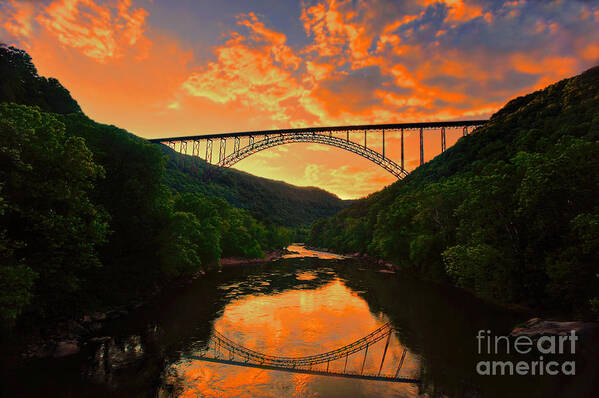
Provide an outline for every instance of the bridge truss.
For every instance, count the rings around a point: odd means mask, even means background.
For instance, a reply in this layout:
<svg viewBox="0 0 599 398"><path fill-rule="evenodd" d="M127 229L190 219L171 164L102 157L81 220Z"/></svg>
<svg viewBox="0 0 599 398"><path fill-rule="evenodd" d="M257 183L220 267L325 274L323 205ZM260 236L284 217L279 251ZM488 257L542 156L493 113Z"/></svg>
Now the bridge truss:
<svg viewBox="0 0 599 398"><path fill-rule="evenodd" d="M277 146L292 143L314 143L328 145L349 151L365 158L378 165L399 179L404 178L408 173L405 167L404 142L404 131L415 130L419 132L419 155L420 165L424 164L424 132L434 132L440 134L440 152L444 152L447 148L446 137L446 128L462 129L462 135L468 135L472 128L485 124L487 120L472 120L465 121L409 123L322 127L226 133L150 139L149 142L165 144L180 153L200 157L205 152L204 161L221 167L230 167L245 158L263 150ZM395 161L386 156L386 145L385 135L391 132L400 132L400 151L401 155L400 160ZM368 135L381 140L380 152L368 147ZM218 148L218 161L213 163L213 157L214 141L219 141ZM354 139L357 132L363 135L363 142L359 142ZM233 141L233 148L227 151L227 142Z"/></svg>
<svg viewBox="0 0 599 398"><path fill-rule="evenodd" d="M320 354L300 357L288 357L267 355L245 347L233 341L215 330L205 350L199 355L191 355L187 358L211 362L289 372L370 380L405 383L420 383L416 378L399 376L408 350L404 348L394 374L386 374L382 372L393 329L390 323L386 323L366 336L340 348ZM378 372L374 373L365 373L364 371L369 347L384 340L385 345ZM349 356L364 352L360 371L347 369ZM345 361L343 371L330 370L330 363L337 360Z"/></svg>

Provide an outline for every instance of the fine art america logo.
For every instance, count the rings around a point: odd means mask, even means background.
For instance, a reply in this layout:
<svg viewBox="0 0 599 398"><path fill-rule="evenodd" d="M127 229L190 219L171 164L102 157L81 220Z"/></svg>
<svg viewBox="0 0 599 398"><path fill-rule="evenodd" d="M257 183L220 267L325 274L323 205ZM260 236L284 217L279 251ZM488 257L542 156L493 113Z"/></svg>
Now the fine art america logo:
<svg viewBox="0 0 599 398"><path fill-rule="evenodd" d="M560 335L542 336L536 341L525 335L510 338L506 336L492 336L491 330L479 330L476 337L479 355L495 355L502 356L509 355L510 360L482 360L477 362L476 371L480 375L575 375L575 361L571 360L558 361L553 359L556 354L574 355L576 351L576 342L578 338L574 330L568 335ZM513 360L517 354L524 356L521 360Z"/></svg>

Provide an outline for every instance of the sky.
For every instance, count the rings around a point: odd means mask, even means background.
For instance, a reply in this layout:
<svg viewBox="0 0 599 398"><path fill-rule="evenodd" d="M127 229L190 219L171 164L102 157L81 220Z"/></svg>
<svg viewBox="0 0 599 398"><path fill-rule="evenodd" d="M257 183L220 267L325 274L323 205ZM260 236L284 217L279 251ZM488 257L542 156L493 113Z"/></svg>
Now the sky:
<svg viewBox="0 0 599 398"><path fill-rule="evenodd" d="M535 90L599 64L599 1L591 0L396 0L346 1L324 0L305 1L121 0L0 0L0 41L25 49L32 57L40 75L57 78L68 89L86 114L98 122L113 124L145 138L298 127L489 118L510 99ZM394 182L393 176L368 160L336 148L314 144L288 144L257 153L233 166L237 169L302 186L318 186L345 198L359 198ZM418 166L417 135L409 133L406 137L406 163L408 170ZM431 134L425 138L425 156L428 160L440 151L440 137ZM398 134L389 133L386 145L389 158L399 160ZM448 146L455 142L462 132L448 131ZM372 148L377 149L381 142L371 142Z"/></svg>

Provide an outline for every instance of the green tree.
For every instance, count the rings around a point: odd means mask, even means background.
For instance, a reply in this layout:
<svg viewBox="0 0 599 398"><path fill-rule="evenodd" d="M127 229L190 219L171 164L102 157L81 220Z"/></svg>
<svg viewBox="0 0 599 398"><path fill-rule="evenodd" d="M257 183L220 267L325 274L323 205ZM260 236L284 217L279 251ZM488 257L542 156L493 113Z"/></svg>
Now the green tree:
<svg viewBox="0 0 599 398"><path fill-rule="evenodd" d="M31 301L33 287L37 274L28 266L24 263L23 259L15 256L15 250L23 247L23 243L9 239L6 230L2 229L0 232L0 319L11 322L14 321L21 311ZM0 197L0 217L4 216L6 204L2 197Z"/></svg>
<svg viewBox="0 0 599 398"><path fill-rule="evenodd" d="M175 212L170 219L168 225L163 229L161 240L164 242L159 251L161 268L162 274L170 279L184 275L189 275L201 269L200 244L203 238L201 232L201 226L194 214L183 212Z"/></svg>
<svg viewBox="0 0 599 398"><path fill-rule="evenodd" d="M0 43L0 102L11 102L28 105L35 105L47 112L63 114L82 111L79 106L69 93L56 79L40 77L30 57L25 51Z"/></svg>
<svg viewBox="0 0 599 398"><path fill-rule="evenodd" d="M3 186L2 194L5 201L5 207L1 217L4 228L4 255L13 258L11 271L3 270L3 285L14 284L14 292L20 291L20 299L10 299L15 305L7 312L12 318L32 296L35 310L50 315L75 309L74 301L88 275L90 269L101 266L97 254L97 247L106 241L107 226L105 213L90 201L89 193L93 188L93 182L103 176L103 169L92 160L92 155L81 138L67 137L64 125L53 116L42 112L37 108L11 104L0 104L0 182ZM37 275L36 284L32 285L33 275Z"/></svg>

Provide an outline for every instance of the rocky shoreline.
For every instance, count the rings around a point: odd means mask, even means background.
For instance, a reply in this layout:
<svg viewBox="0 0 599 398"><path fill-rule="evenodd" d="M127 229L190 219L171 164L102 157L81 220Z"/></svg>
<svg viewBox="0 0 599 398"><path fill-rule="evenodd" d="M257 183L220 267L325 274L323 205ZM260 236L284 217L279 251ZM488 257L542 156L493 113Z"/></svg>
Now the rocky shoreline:
<svg viewBox="0 0 599 398"><path fill-rule="evenodd" d="M82 347L89 342L100 342L111 338L107 336L102 336L101 332L104 327L106 322L128 315L133 311L148 303L146 301L136 301L126 305L113 308L104 312L96 312L83 316L81 319L60 321L38 336L29 338L29 341L25 341L24 348L20 355L22 360L38 359L52 357L57 358L69 356L79 353ZM158 294L158 291L146 299L148 300Z"/></svg>
<svg viewBox="0 0 599 398"><path fill-rule="evenodd" d="M599 337L599 322L567 321L545 320L539 318L532 318L523 324L515 327L510 334L512 337L527 336L534 341L539 339L542 336L564 336L573 332L582 339L593 339Z"/></svg>
<svg viewBox="0 0 599 398"><path fill-rule="evenodd" d="M597 360L599 356L599 322L565 321L560 321L537 318L533 318L520 325L516 326L510 333L510 337L516 339L523 336L527 337L535 344L539 343L541 337L555 338L563 336L564 339L575 335L576 342L574 346L575 352L569 352L584 361L579 365L591 366L595 371L599 371Z"/></svg>

